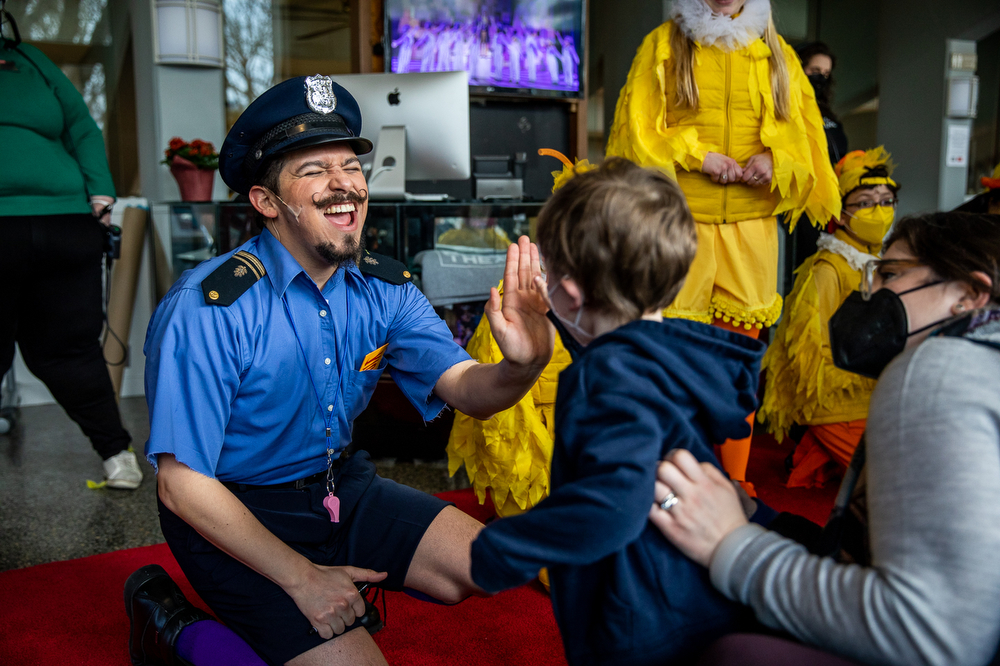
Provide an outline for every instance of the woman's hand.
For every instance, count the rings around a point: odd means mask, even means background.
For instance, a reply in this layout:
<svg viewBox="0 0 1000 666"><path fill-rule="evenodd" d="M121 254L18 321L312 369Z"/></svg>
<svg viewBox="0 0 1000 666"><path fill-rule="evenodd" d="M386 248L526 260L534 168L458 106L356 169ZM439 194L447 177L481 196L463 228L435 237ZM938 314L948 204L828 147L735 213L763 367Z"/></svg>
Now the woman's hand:
<svg viewBox="0 0 1000 666"><path fill-rule="evenodd" d="M713 182L724 184L730 184L740 181L744 172L736 161L724 155L713 152L708 152L705 157L702 164L701 171L710 176Z"/></svg>
<svg viewBox="0 0 1000 666"><path fill-rule="evenodd" d="M116 201L113 197L101 196L92 196L90 202L93 216L102 224L106 227L110 225L111 221L111 215L109 207Z"/></svg>
<svg viewBox="0 0 1000 666"><path fill-rule="evenodd" d="M763 186L769 186L773 176L773 159L770 151L751 156L742 171L742 180L749 185L756 187Z"/></svg>
<svg viewBox="0 0 1000 666"><path fill-rule="evenodd" d="M692 560L707 567L719 543L732 531L748 522L733 484L714 466L708 463L701 463L687 450L675 449L659 467L654 499L649 518L668 540ZM672 492L678 500L669 510L661 509L660 504Z"/></svg>

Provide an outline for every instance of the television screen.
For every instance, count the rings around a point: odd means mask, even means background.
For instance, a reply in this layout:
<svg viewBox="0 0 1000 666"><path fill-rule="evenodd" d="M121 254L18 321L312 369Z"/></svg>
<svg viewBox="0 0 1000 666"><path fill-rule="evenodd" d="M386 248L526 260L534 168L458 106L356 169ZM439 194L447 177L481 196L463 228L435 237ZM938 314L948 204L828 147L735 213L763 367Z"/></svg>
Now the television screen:
<svg viewBox="0 0 1000 666"><path fill-rule="evenodd" d="M576 97L581 93L581 69L583 14L583 0L387 0L385 6L387 25L387 69L394 73L468 70L470 86L489 92L548 94Z"/></svg>

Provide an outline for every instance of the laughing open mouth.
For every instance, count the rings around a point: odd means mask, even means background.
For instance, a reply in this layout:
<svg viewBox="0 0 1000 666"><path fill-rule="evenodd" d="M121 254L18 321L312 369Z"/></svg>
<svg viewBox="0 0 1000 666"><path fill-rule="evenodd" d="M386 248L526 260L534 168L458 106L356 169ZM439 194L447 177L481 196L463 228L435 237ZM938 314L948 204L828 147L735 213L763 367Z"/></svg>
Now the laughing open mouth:
<svg viewBox="0 0 1000 666"><path fill-rule="evenodd" d="M357 205L353 202L334 203L323 210L324 217L331 223L342 231L348 233L353 231L357 225L358 219Z"/></svg>

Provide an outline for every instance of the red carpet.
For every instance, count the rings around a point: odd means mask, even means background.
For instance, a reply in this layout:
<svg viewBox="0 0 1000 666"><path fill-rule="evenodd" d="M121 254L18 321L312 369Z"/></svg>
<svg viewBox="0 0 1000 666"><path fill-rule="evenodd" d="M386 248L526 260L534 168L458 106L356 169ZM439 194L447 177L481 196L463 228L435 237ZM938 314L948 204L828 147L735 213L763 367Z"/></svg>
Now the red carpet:
<svg viewBox="0 0 1000 666"><path fill-rule="evenodd" d="M205 607L186 581L165 543L0 573L0 664L7 666L128 666L127 643L128 624L123 605L123 588L126 578L143 564L160 563L195 604ZM474 598L452 607L423 603L401 593L387 593L386 627L375 637L390 664L447 665L465 663L483 665L531 664L541 666L566 664L548 597L537 583L508 591L489 599ZM748 474L762 500L776 509L793 511L823 524L837 491L835 482L822 489L785 489L783 461L790 449L765 435L755 437ZM493 510L479 505L470 489L440 494L477 519L486 520Z"/></svg>
<svg viewBox="0 0 1000 666"><path fill-rule="evenodd" d="M128 622L124 611L123 588L128 575L141 566L155 563L163 566L193 603L206 608L186 581L165 543L0 573L0 665L9 666L126 666L130 663L127 651ZM451 665L461 663L500 665L514 664L565 665L563 651L548 596L537 584L511 590L488 599L474 598L452 607L424 603L401 593L387 593L386 627L375 637L390 664ZM439 495L481 521L489 517L493 510L478 505L471 491L455 491Z"/></svg>

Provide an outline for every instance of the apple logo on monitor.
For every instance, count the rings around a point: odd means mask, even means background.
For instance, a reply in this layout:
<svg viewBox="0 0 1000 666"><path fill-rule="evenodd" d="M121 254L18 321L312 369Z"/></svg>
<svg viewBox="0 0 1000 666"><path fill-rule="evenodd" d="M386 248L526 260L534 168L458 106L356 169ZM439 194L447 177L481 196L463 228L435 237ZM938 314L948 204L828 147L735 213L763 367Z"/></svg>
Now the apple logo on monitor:
<svg viewBox="0 0 1000 666"><path fill-rule="evenodd" d="M387 99L390 106L395 106L400 104L400 94L397 86L394 91L388 94Z"/></svg>

